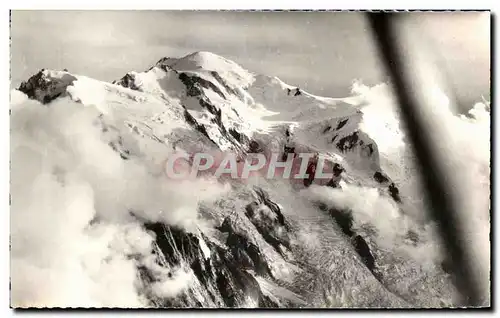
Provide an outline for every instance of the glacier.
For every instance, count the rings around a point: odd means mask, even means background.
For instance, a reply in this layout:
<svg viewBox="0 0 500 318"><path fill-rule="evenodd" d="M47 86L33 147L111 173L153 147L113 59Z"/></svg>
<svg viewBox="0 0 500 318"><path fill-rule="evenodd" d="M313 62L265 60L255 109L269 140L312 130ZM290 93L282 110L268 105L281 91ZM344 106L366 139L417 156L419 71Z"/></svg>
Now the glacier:
<svg viewBox="0 0 500 318"><path fill-rule="evenodd" d="M388 83L369 87L355 81L350 97L336 98L316 96L272 76L252 73L233 62L210 52L196 52L181 58L162 58L145 72L132 71L111 83L64 71L43 69L11 92L11 301L13 307L110 307L131 308L154 307L222 307L417 308L460 307L460 300L432 221L427 218L411 149L407 147ZM243 157L257 149L263 153L316 152L342 167L338 188L316 179L309 188L283 179L252 178L246 182L201 177L193 180L171 180L164 175L163 160L178 151L187 153L229 151ZM476 223L470 234L483 244L485 261L489 261L490 102L477 103L467 115L454 116L443 99L443 124L450 128L450 138L443 140L470 190L467 194ZM485 286L485 305L489 303L489 286ZM480 274L489 282L489 272Z"/></svg>

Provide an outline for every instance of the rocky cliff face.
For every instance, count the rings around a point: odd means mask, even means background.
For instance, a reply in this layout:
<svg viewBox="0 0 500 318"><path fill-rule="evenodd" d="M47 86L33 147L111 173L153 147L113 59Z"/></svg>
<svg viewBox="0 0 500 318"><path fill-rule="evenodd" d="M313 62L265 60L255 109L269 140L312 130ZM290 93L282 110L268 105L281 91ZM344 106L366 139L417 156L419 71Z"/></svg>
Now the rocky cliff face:
<svg viewBox="0 0 500 318"><path fill-rule="evenodd" d="M67 86L71 85L76 78L70 74L64 71L51 71L42 69L38 73L34 75L25 82L22 82L18 90L26 94L30 98L35 99L44 104L50 103L53 100L65 94Z"/></svg>
<svg viewBox="0 0 500 318"><path fill-rule="evenodd" d="M127 108L127 115L112 117L104 110L99 118L103 135L113 135L108 144L125 160L146 156L124 137L119 127L125 126L140 140L147 139L149 144L193 151L197 149L233 151L244 157L249 152L279 152L283 154L314 151L325 155L336 168L335 181L318 185L340 191L345 184L360 184L358 170L363 170L370 185L393 199L396 205L405 202L396 184L379 168L377 143L358 127L362 114L356 106L340 100L319 98L283 83L277 79L251 74L230 61L209 53L194 53L182 59L163 58L146 72L131 72L113 83L93 83L110 95L126 98L126 104L116 97L106 97L99 103ZM212 221L212 230L189 231L181 227L159 222L142 221L143 227L155 236L155 266L172 269L171 276L180 269L191 277L192 283L189 288L173 296L158 297L150 288L166 274L138 262L140 292L147 298L150 306L169 307L297 307L318 306L318 296L329 306L377 306L404 307L416 303L389 283L382 259L387 259L367 232L360 233L353 225L352 210L332 208L319 201L314 209L325 212L322 221L329 231L338 231L335 239L342 248L337 260L327 266L318 261L299 238L303 226L292 206L282 207L283 199L264 187L244 187L234 184L232 196L220 201L227 208L199 206L200 217ZM85 105L87 101L75 92L84 78L69 73L43 70L21 84L19 91L49 107L54 99L68 97ZM351 279L365 281L370 295L360 297L346 296L338 288L339 280L344 281ZM317 279L329 276L327 280L338 285L319 292ZM153 102L157 105L153 114L142 106ZM342 297L347 297L346 304L338 303ZM131 119L142 117L141 123ZM303 280L315 276L309 283ZM112 115L116 108L109 108ZM334 293L337 302L331 300Z"/></svg>

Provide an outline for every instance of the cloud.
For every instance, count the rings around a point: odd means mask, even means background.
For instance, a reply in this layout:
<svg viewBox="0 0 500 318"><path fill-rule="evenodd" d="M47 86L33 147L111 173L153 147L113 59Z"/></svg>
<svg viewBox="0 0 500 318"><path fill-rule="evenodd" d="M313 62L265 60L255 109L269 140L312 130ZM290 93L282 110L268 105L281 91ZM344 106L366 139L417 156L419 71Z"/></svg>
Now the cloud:
<svg viewBox="0 0 500 318"><path fill-rule="evenodd" d="M371 87L356 83L353 90L365 99L366 105L363 109L364 117L361 127L379 146L381 167L397 184L403 197L403 205L399 208L385 195L381 195L373 189L349 185L342 191L324 188L312 187L304 194L308 197L321 200L336 208L348 208L353 210L354 226L360 228L364 224L372 224L377 230L376 242L388 250L401 247L402 239L408 230L416 231L427 242L424 248L406 248L409 255L425 262L436 262L444 259L442 247L434 225L430 222L423 199L421 182L416 167L416 159L409 145L398 114L398 108L386 84ZM490 104L486 101L476 103L466 116L453 114L450 101L431 78L425 77L430 113L434 119L431 133L437 141L435 146L439 153L449 177L447 183L459 194L454 198L457 208L456 213L460 213L466 222L465 229L466 238L474 256L473 262L479 276L485 295L489 295L490 233L490 159L491 155L490 142Z"/></svg>
<svg viewBox="0 0 500 318"><path fill-rule="evenodd" d="M123 160L101 139L100 130L96 125L97 110L65 99L56 100L48 107L13 94L11 123L11 285L12 306L78 306L91 307L95 306L142 307L147 305L144 295L149 286L142 286L138 280L137 264L158 270L151 259L154 239L129 212L133 211L141 219L180 226L192 231L197 229L197 205L199 201L217 198L226 189L199 179L172 184L167 178L153 176L139 160ZM166 294L165 289L172 287L171 294L182 289L179 275L174 275L173 280L163 279L162 295ZM191 280L185 280L183 287L187 287Z"/></svg>

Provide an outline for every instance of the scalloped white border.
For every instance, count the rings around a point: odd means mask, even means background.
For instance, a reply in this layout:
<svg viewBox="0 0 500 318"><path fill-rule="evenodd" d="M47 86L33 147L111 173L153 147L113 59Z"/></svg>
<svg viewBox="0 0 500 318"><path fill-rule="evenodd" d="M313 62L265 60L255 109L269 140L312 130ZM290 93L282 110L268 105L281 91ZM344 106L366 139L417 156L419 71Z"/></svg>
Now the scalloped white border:
<svg viewBox="0 0 500 318"><path fill-rule="evenodd" d="M42 2L38 0L18 0L10 2L2 2L2 7L7 4L0 12L3 20L0 26L1 36L4 40L1 47L2 61L0 70L2 85L2 98L5 103L3 108L0 112L0 144L3 150L0 159L1 182L0 201L1 207L0 233L1 237L0 250L0 264L1 268L0 281L0 302L1 317L14 315L13 310L9 309L10 293L7 287L9 283L9 226L10 222L9 213L9 168L10 151L9 122L8 111L10 87L10 74L9 27L9 9L59 9L92 9L96 10L109 9L121 10L126 9L255 9L334 9L338 10L359 9L430 9L434 10L465 9L473 10L478 9L490 9L495 13L500 2L492 0L456 1L416 0L411 1L383 0L374 1L368 0L331 1L319 0L298 1L294 0L256 0L248 1L212 0L208 1L198 0L168 1L156 0L127 1L91 0L79 1L47 0ZM194 312L168 312L157 311L153 312L136 312L132 314L144 314L162 316L166 314L171 315L192 315ZM371 316L372 312L337 312L314 312L315 314L334 315L355 314L361 316ZM254 312L261 317L290 314L286 311L274 312L260 312ZM215 316L222 314L238 314L238 312L229 312L203 312L202 315ZM23 317L33 316L35 312L24 312ZM79 315L89 316L96 313L92 312L86 313L79 312ZM429 314L429 312L415 311L417 315ZM498 304L498 293L495 293L495 303ZM495 147L499 141L493 136ZM498 224L499 217L496 217L494 226ZM120 315L124 313L116 311L113 315ZM298 312L297 315L306 315L306 312ZM495 244L494 256L499 246ZM495 40L498 40L498 33L495 31ZM496 182L499 174L495 173L494 177ZM498 121L497 113L496 111L494 121ZM57 314L66 316L70 312ZM499 263L495 263L495 272ZM402 316L408 313L396 313ZM473 312L464 315L472 316ZM498 164L496 159L493 164ZM492 49L496 50L496 44ZM497 80L495 87L499 84Z"/></svg>
<svg viewBox="0 0 500 318"><path fill-rule="evenodd" d="M77 1L47 0L43 1L31 0L19 0L11 4L10 9L116 9L114 10L130 9L134 10L141 9L229 9L333 9L341 10L358 9L429 9L435 10L464 9L486 9L491 8L495 2L491 0L459 1L461 0L449 1L423 0L413 1L407 0L403 1L385 0L372 1L370 0L330 1L316 0L300 1L294 0L276 0L272 1L266 0L239 1L223 0L204 1L198 0L172 1L153 1L149 0L139 1L116 1L102 0Z"/></svg>

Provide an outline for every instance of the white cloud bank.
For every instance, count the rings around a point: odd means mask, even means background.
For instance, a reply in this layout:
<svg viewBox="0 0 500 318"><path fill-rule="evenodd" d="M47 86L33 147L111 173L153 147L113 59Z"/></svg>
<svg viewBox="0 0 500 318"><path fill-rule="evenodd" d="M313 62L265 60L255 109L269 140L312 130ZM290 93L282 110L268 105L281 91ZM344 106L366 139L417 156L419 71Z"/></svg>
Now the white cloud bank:
<svg viewBox="0 0 500 318"><path fill-rule="evenodd" d="M94 123L98 114L95 108L82 106L67 99L56 100L48 108L13 91L12 100L11 137L11 305L17 307L143 307L146 303L139 284L136 266L138 262L158 272L152 261L153 238L128 211L134 211L140 218L196 229L198 200L216 198L224 189L202 180L169 183L167 179L151 175L140 161L123 160L100 138L100 129ZM189 281L184 279L184 285L179 283L179 275L174 275L175 280L160 280L150 291L168 295L185 288Z"/></svg>
<svg viewBox="0 0 500 318"><path fill-rule="evenodd" d="M379 146L382 168L396 182L403 196L404 205L401 210L388 196L382 195L375 189L348 185L343 191L319 187L312 187L304 193L308 198L319 199L331 206L343 209L348 208L353 211L354 227L358 229L367 224L374 226L378 232L377 243L384 248L395 249L402 246L403 239L409 230L417 232L427 243L419 249L404 247L409 253L420 262L435 262L443 260L441 247L425 212L422 190L415 168L415 159L405 140L406 136L401 128L396 104L385 84L370 87L355 83L354 92L365 97L367 106L362 110L365 114L361 128L373 138ZM476 266L485 295L489 295L490 281L489 271L490 257L490 125L490 104L486 101L476 103L467 115L455 115L451 112L449 99L439 90L435 90L430 100L433 104L432 113L437 116L439 125L434 132L439 133L438 146L446 158L445 167L454 174L448 182L458 191L457 206L461 207L460 212L465 213L467 241L471 244L478 258L473 260Z"/></svg>

